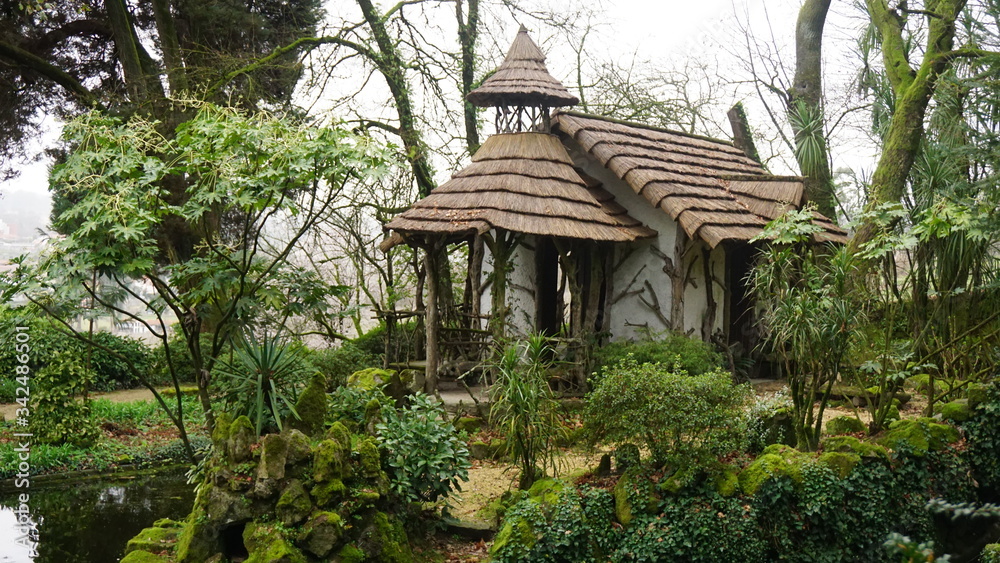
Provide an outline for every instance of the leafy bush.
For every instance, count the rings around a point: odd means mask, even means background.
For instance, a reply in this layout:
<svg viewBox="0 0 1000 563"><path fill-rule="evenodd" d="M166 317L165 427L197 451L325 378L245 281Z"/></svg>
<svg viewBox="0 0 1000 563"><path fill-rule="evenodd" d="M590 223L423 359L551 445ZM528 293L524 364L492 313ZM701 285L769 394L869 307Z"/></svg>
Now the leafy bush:
<svg viewBox="0 0 1000 563"><path fill-rule="evenodd" d="M380 404L387 404L392 401L387 399L379 388L368 390L357 387L342 386L334 389L328 396L326 419L329 422L343 421L356 426L364 425L365 419L366 407L372 399L378 400Z"/></svg>
<svg viewBox="0 0 1000 563"><path fill-rule="evenodd" d="M5 309L0 312L0 342L14 342L14 331L16 326L27 326L30 340L29 366L34 373L44 368L60 353L77 358L83 363L89 357L94 376L88 383L91 390L104 391L136 387L140 383L130 367L134 367L140 375L145 375L150 367L151 353L148 347L141 341L104 332L96 332L93 339L96 343L113 351L109 352L95 346L90 346L82 341L60 331L52 321L24 314L16 310ZM12 373L17 363L12 346L0 346L0 373Z"/></svg>
<svg viewBox="0 0 1000 563"><path fill-rule="evenodd" d="M62 353L51 359L47 365L34 374L32 378L31 408L28 427L35 440L40 443L57 445L65 443L80 447L87 447L93 444L99 436L99 431L91 419L89 401L78 400L94 377L93 372L85 369L78 358Z"/></svg>
<svg viewBox="0 0 1000 563"><path fill-rule="evenodd" d="M340 347L309 351L307 358L312 366L327 377L329 389L333 389L345 385L348 377L353 373L369 367L382 366L379 357L370 353L351 342L343 342Z"/></svg>
<svg viewBox="0 0 1000 563"><path fill-rule="evenodd" d="M748 385L733 385L729 374L718 370L691 377L682 370L658 364L639 364L631 356L606 371L605 377L589 396L583 420L593 441L607 441L617 444L642 442L647 446L655 462L678 468L704 464L720 456L742 448L746 435L746 423L744 409L752 397L752 391Z"/></svg>
<svg viewBox="0 0 1000 563"><path fill-rule="evenodd" d="M394 330L393 340L390 344L390 351L394 361L399 361L418 357L423 352L414 348L417 324L412 322L409 323L397 323ZM376 365L385 354L386 334L386 324L382 323L349 342L366 355L377 358Z"/></svg>
<svg viewBox="0 0 1000 563"><path fill-rule="evenodd" d="M168 340L172 363L179 382L189 383L198 381L191 355L184 336L178 332ZM155 385L171 385L173 382L166 356L166 348L161 344L151 351L150 372L151 381ZM212 334L200 334L202 350L209 350L211 346Z"/></svg>
<svg viewBox="0 0 1000 563"><path fill-rule="evenodd" d="M496 367L496 380L490 389L490 424L506 437L506 451L520 467L520 488L525 489L533 483L539 470L556 469L554 456L557 440L565 432L558 415L558 405L551 391L547 369L552 352L544 335L535 334L522 344L514 343L505 349Z"/></svg>
<svg viewBox="0 0 1000 563"><path fill-rule="evenodd" d="M655 335L650 339L635 341L613 341L593 351L595 378L594 385L601 378L603 371L619 364L630 355L640 364L649 363L658 363L670 366L678 365L683 370L692 375L698 375L723 368L723 358L711 345L698 339L694 339L678 332L667 332Z"/></svg>
<svg viewBox="0 0 1000 563"><path fill-rule="evenodd" d="M392 489L406 501L434 501L461 489L459 482L468 479L469 452L458 436L453 425L446 422L443 406L435 399L422 393L410 397L410 405L402 409L397 409L390 405L383 408L381 413L384 421L376 426L380 448L385 452L384 461L387 466Z"/></svg>
<svg viewBox="0 0 1000 563"><path fill-rule="evenodd" d="M780 444L795 445L795 437L791 422L791 414L792 402L786 391L781 391L771 396L765 397L757 397L750 407L747 417L747 447L750 452L759 453L767 446L773 444Z"/></svg>
<svg viewBox="0 0 1000 563"><path fill-rule="evenodd" d="M984 500L992 502L1000 502L1000 382L994 382L987 390L986 400L975 408L973 417L963 424L969 446L966 454L975 476L983 491Z"/></svg>

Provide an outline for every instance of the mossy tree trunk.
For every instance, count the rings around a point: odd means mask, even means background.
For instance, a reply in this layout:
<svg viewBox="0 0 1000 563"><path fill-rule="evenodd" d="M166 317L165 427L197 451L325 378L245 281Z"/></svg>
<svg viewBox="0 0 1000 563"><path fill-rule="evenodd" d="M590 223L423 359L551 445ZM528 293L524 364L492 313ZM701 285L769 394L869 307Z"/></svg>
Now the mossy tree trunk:
<svg viewBox="0 0 1000 563"><path fill-rule="evenodd" d="M956 22L968 0L928 0L920 16L928 19L927 39L922 62L917 68L912 67L909 60L908 38L904 37L905 18L910 16L889 7L886 0L866 0L867 11L880 36L884 66L894 95L895 105L878 163L872 178L868 201L868 210L883 204L901 201L906 191L907 181L924 135L924 119L938 79L957 57L979 57L984 52L965 49L953 50ZM852 250L857 251L876 236L879 228L871 219L860 225L850 244Z"/></svg>

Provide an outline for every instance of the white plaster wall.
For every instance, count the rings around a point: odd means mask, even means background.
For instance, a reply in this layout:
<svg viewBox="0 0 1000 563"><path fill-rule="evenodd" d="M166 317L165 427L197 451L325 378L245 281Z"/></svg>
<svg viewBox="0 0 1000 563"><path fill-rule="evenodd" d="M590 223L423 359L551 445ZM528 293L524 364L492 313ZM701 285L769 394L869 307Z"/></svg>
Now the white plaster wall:
<svg viewBox="0 0 1000 563"><path fill-rule="evenodd" d="M616 202L626 208L631 216L658 232L656 237L631 244L616 244L611 297L609 301L609 329L613 340L645 337L649 331L656 333L669 329L670 314L672 299L672 280L664 270L665 263L658 253L674 259L677 224L663 209L654 208L628 185L588 155L573 140L564 140L577 166L602 183L604 188L615 196ZM686 286L684 298L684 330L695 337L700 337L702 324L707 306L707 295L704 285L704 270L700 262L701 250L701 245L688 253L685 268L696 258L700 261L690 272L698 288ZM712 250L710 261L717 280L724 281L725 256L723 247ZM715 328L724 327L724 288L714 283L713 291L717 305ZM660 315L651 310L647 304L658 303Z"/></svg>
<svg viewBox="0 0 1000 563"><path fill-rule="evenodd" d="M525 336L534 331L535 323L535 307L533 286L535 278L535 266L534 251L523 244L517 247L511 259L512 263L512 270L509 275L507 289L507 303L510 311L507 321L507 334L513 336ZM484 247L483 278L484 283L492 273L494 269L494 259L488 247ZM492 314L492 286L483 293L481 301L481 311L485 314ZM533 247L534 241L529 239L524 242Z"/></svg>

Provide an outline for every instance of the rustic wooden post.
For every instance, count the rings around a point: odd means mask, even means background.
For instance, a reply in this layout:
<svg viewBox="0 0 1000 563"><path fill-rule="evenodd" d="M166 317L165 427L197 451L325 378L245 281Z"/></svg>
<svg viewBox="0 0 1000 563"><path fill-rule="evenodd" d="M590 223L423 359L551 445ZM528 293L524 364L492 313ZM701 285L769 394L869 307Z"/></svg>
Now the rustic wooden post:
<svg viewBox="0 0 1000 563"><path fill-rule="evenodd" d="M425 392L429 394L435 394L437 390L438 372L440 361L440 312L437 300L440 288L440 281L438 277L440 256L443 242L440 238L435 237L428 240L424 260L426 279L427 296L425 310L426 344Z"/></svg>
<svg viewBox="0 0 1000 563"><path fill-rule="evenodd" d="M505 340L507 319L507 285L510 266L510 259L516 245L515 234L497 229L494 239L483 239L489 247L493 258L493 265L491 291L491 313L490 320L494 344L499 345Z"/></svg>
<svg viewBox="0 0 1000 563"><path fill-rule="evenodd" d="M673 330L684 333L684 294L686 283L686 274L685 259L687 239L687 235L678 222L676 229L673 264L669 275L671 279L671 311L670 320Z"/></svg>
<svg viewBox="0 0 1000 563"><path fill-rule="evenodd" d="M711 249L706 246L702 250L703 268L705 278L706 298L706 311L703 318L702 329L702 340L706 342L711 342L712 333L715 324L717 308L717 303L714 296L714 276L711 265Z"/></svg>

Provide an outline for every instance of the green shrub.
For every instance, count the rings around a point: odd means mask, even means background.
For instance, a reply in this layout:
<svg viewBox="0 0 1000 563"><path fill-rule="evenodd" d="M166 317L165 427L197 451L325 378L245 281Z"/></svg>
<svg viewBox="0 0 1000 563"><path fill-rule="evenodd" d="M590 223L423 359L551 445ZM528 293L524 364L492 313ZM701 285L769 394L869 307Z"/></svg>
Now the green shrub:
<svg viewBox="0 0 1000 563"><path fill-rule="evenodd" d="M87 447L93 444L99 436L99 431L91 418L89 401L78 400L94 377L93 372L84 368L79 358L61 353L50 359L47 365L35 373L32 379L31 408L28 428L33 435L34 441L44 444L69 444L80 447Z"/></svg>
<svg viewBox="0 0 1000 563"><path fill-rule="evenodd" d="M418 357L424 352L415 348L417 326L415 322L397 323L393 336L393 340L390 344L391 361L402 361ZM349 342L366 355L377 358L376 365L381 364L381 360L385 353L386 337L386 327L383 322Z"/></svg>
<svg viewBox="0 0 1000 563"><path fill-rule="evenodd" d="M358 426L364 425L366 406L372 399L378 400L382 405L389 402L380 389L367 390L355 387L342 386L334 389L328 396L326 418L327 422L343 421Z"/></svg>
<svg viewBox="0 0 1000 563"><path fill-rule="evenodd" d="M638 364L651 363L658 363L670 366L678 365L683 370L692 375L698 375L723 368L723 358L711 345L699 339L694 339L678 332L667 332L654 335L649 339L634 341L613 341L594 350L593 355L596 375L595 382L601 378L603 371L617 365L631 354Z"/></svg>
<svg viewBox="0 0 1000 563"><path fill-rule="evenodd" d="M522 344L514 343L504 350L496 367L496 380L490 389L490 424L506 437L506 452L520 468L520 488L527 489L541 473L556 469L554 457L558 440L566 433L558 415L559 406L549 385L548 369L552 352L544 335L535 334Z"/></svg>
<svg viewBox="0 0 1000 563"><path fill-rule="evenodd" d="M307 359L312 365L316 369L327 377L329 390L345 385L349 375L357 371L371 367L381 367L381 362L378 356L369 353L351 342L344 342L338 347L310 351L307 355Z"/></svg>
<svg viewBox="0 0 1000 563"><path fill-rule="evenodd" d="M962 425L967 437L968 445L966 456L972 468L974 476L982 488L984 500L995 502L1000 501L1000 381L994 381L987 390L985 400L976 407L971 418Z"/></svg>
<svg viewBox="0 0 1000 563"><path fill-rule="evenodd" d="M471 466L468 450L459 438L454 426L446 422L443 406L435 399L421 393L410 397L410 405L398 410L390 403L382 408L383 422L377 425L379 447L383 452L391 487L405 501L435 501L461 489L460 482L468 479L468 470Z"/></svg>
<svg viewBox="0 0 1000 563"><path fill-rule="evenodd" d="M759 453L771 444L779 444L794 445L796 440L792 426L791 416L792 402L786 391L782 390L774 395L765 397L757 397L751 405L747 417L747 447L750 452Z"/></svg>
<svg viewBox="0 0 1000 563"><path fill-rule="evenodd" d="M644 443L657 464L670 464L674 469L704 464L718 457L740 449L745 442L746 434L745 408L753 396L749 385L733 385L729 373L717 371L689 377L684 371L657 364L639 364L631 356L606 371L605 377L589 396L583 419L592 440L615 443Z"/></svg>
<svg viewBox="0 0 1000 563"><path fill-rule="evenodd" d="M150 370L151 353L149 348L141 341L104 332L96 332L93 339L97 345L92 346L59 330L58 325L47 319L24 315L19 311L7 309L0 313L0 342L14 342L15 326L27 326L30 339L29 366L33 373L43 369L59 354L75 357L84 363L89 357L94 375L89 382L90 390L99 391L110 391L118 389L133 388L140 384L130 367L143 376ZM18 364L13 346L0 346L0 373L12 373ZM97 346L107 347L110 353Z"/></svg>

